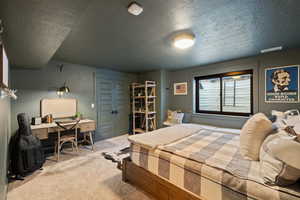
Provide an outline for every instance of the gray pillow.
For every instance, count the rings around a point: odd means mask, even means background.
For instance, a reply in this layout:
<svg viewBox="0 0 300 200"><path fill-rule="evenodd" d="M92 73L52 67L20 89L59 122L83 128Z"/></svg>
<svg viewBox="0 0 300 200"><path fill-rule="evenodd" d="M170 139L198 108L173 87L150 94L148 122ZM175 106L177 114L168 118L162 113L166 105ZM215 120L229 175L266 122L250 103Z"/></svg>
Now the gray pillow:
<svg viewBox="0 0 300 200"><path fill-rule="evenodd" d="M276 111L277 110L272 110L271 112L271 116L272 116L270 120L272 121L273 125L277 127L278 129L283 128L285 127L285 123L282 121L286 119L286 112Z"/></svg>
<svg viewBox="0 0 300 200"><path fill-rule="evenodd" d="M276 115L272 115L267 118L273 123L276 122L277 118L277 116Z"/></svg>
<svg viewBox="0 0 300 200"><path fill-rule="evenodd" d="M291 137L287 135L283 130L278 133L274 134L268 136L263 143L261 147L260 156L260 173L263 179L266 184L284 186L290 185L296 182L300 177L300 162L298 158L300 151L300 143L295 141L295 137Z"/></svg>

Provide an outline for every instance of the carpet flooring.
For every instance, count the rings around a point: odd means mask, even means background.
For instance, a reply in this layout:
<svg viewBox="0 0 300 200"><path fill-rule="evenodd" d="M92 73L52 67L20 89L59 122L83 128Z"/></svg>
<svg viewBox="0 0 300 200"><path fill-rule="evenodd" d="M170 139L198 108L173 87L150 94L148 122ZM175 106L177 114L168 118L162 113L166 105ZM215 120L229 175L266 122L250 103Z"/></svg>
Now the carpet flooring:
<svg viewBox="0 0 300 200"><path fill-rule="evenodd" d="M152 198L135 187L122 181L121 171L116 168L116 164L104 158L100 153L107 151L117 151L127 146L128 146L127 135L97 142L95 145L96 150L93 152L86 148L81 148L79 154L69 152L62 155L62 160L58 163L50 159L46 163L44 169L33 174L27 177L25 181L16 181L9 184L9 190L7 196L7 200L152 200Z"/></svg>

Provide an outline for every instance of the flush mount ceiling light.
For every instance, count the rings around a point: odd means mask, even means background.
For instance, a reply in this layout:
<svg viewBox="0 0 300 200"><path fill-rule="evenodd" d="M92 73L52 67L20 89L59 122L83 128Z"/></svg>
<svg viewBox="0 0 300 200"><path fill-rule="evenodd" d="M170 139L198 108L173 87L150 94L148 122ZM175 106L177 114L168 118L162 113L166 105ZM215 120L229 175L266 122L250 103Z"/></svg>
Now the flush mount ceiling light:
<svg viewBox="0 0 300 200"><path fill-rule="evenodd" d="M138 3L134 1L135 2L130 3L128 7L128 12L133 15L137 16L141 14L143 11L143 10L142 6L138 4Z"/></svg>
<svg viewBox="0 0 300 200"><path fill-rule="evenodd" d="M177 48L182 49L186 49L192 47L195 43L195 35L190 33L181 33L174 37L173 45Z"/></svg>
<svg viewBox="0 0 300 200"><path fill-rule="evenodd" d="M274 47L266 49L261 50L261 53L266 53L275 51L279 51L282 50L282 46L278 46L280 47Z"/></svg>

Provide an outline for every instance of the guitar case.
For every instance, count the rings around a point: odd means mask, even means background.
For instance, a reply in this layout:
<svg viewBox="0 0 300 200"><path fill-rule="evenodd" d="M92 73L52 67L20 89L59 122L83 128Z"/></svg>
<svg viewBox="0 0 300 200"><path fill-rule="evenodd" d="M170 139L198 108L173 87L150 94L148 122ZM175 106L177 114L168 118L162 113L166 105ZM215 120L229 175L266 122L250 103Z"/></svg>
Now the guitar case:
<svg viewBox="0 0 300 200"><path fill-rule="evenodd" d="M32 135L29 118L25 113L22 113L17 116L19 128L16 134L12 139L11 160L11 173L17 176L25 176L39 169L41 169L45 161L45 158L41 143L38 137Z"/></svg>

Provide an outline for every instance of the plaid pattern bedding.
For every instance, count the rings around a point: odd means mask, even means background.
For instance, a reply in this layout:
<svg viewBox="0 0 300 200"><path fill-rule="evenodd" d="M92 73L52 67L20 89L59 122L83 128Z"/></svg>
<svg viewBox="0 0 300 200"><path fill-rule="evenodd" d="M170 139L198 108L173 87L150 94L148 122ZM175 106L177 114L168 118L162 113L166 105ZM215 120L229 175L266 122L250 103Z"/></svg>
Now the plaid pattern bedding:
<svg viewBox="0 0 300 200"><path fill-rule="evenodd" d="M296 184L290 187L285 188L276 186L270 186L264 185L259 173L259 162L246 160L241 157L239 150L239 135L219 132L202 129L197 133L173 143L153 149L148 149L136 144L132 144L131 149L131 157L134 163L165 179L183 189L198 196L208 200L236 200L250 199L263 200L289 200L300 199L300 184Z"/></svg>

